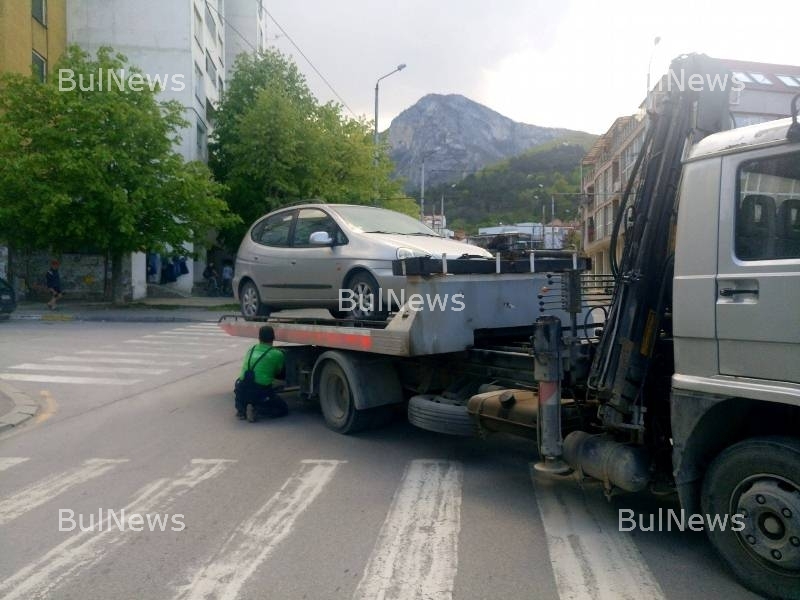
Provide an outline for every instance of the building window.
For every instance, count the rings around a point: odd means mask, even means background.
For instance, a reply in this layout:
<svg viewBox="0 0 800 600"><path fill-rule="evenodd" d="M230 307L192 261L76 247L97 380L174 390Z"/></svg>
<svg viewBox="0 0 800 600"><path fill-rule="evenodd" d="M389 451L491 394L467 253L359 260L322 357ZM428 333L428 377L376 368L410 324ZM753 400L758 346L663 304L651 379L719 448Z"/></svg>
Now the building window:
<svg viewBox="0 0 800 600"><path fill-rule="evenodd" d="M749 74L755 82L764 85L771 85L774 83L770 79L763 74L759 73L754 73L750 72Z"/></svg>
<svg viewBox="0 0 800 600"><path fill-rule="evenodd" d="M786 75L777 75L777 77L781 82L790 87L800 87L800 80L794 77Z"/></svg>
<svg viewBox="0 0 800 600"><path fill-rule="evenodd" d="M32 54L32 67L34 76L41 82L45 82L47 71L47 63L46 59L34 51Z"/></svg>
<svg viewBox="0 0 800 600"><path fill-rule="evenodd" d="M201 47L203 46L202 22L202 18L199 12L195 6L194 11L194 37Z"/></svg>
<svg viewBox="0 0 800 600"><path fill-rule="evenodd" d="M206 25L211 33L211 37L212 43L216 38L217 32L216 27L216 23L212 14L207 4L206 3L205 14Z"/></svg>
<svg viewBox="0 0 800 600"><path fill-rule="evenodd" d="M46 0L32 0L32 16L41 24L46 26Z"/></svg>
<svg viewBox="0 0 800 600"><path fill-rule="evenodd" d="M739 81L743 83L752 83L753 81L746 73L737 71L734 71L733 74L735 78Z"/></svg>
<svg viewBox="0 0 800 600"><path fill-rule="evenodd" d="M196 127L196 147L198 160L206 161L207 137L207 131L205 125L198 120Z"/></svg>
<svg viewBox="0 0 800 600"><path fill-rule="evenodd" d="M206 71L208 74L212 85L216 86L217 80L217 70L213 59L210 54L206 51Z"/></svg>
<svg viewBox="0 0 800 600"><path fill-rule="evenodd" d="M196 98L202 103L206 102L205 101L205 96L204 83L203 72L199 65L195 64L195 73L194 90Z"/></svg>

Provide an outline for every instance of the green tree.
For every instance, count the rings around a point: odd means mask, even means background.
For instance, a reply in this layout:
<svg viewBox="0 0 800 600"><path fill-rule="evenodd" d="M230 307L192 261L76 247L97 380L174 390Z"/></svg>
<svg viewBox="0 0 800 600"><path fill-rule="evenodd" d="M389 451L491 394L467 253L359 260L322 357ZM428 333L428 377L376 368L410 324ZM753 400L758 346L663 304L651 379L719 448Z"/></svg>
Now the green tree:
<svg viewBox="0 0 800 600"><path fill-rule="evenodd" d="M236 59L231 80L220 104L210 146L210 165L216 178L227 186L226 199L232 210L241 217L242 223L221 231L221 239L231 250L237 246L247 226L264 213L294 201L312 199L354 203L368 203L374 200L377 188L378 198L392 198L398 195L400 184L389 179L392 168L385 147L380 147L376 162L370 122L343 117L341 106L333 103L319 104L310 91L302 74L291 60L274 49L257 55L242 54ZM392 204L391 199L377 204Z"/></svg>
<svg viewBox="0 0 800 600"><path fill-rule="evenodd" d="M106 72L131 74L142 73L127 63L127 59L110 48L100 48L94 57L75 46L68 49L55 69L72 70L76 84L82 75L84 84L69 91L66 77L61 91L56 80L41 84L32 78L5 73L0 80L0 236L20 250L47 248L57 253L85 249L100 251L111 259L113 299L123 301L121 274L123 256L134 251L175 249L189 242L202 245L210 229L238 222L221 197L223 188L212 179L209 169L202 163L186 163L174 149L179 139L179 130L187 125L179 102L157 100L158 90L129 79L128 84L107 86Z"/></svg>

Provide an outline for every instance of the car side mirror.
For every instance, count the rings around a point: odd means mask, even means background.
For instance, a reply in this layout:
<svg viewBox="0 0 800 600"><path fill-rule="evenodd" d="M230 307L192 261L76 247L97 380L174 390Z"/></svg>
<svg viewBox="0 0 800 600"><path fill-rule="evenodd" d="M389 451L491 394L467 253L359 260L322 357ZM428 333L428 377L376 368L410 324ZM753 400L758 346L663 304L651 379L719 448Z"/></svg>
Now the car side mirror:
<svg viewBox="0 0 800 600"><path fill-rule="evenodd" d="M309 238L309 242L313 245L328 246L332 246L334 242L329 233L325 231L316 231L311 234Z"/></svg>

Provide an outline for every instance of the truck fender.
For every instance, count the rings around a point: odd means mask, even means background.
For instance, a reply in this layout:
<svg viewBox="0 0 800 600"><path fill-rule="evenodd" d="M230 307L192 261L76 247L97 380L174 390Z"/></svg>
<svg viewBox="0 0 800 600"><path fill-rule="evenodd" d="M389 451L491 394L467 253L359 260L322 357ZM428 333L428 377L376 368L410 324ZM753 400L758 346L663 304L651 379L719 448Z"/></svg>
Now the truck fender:
<svg viewBox="0 0 800 600"><path fill-rule="evenodd" d="M321 365L328 360L332 360L340 367L347 377L352 392L354 405L357 410L362 410L386 405L397 404L403 402L402 388L395 368L391 359L367 355L361 356L355 353L333 350L329 350L322 353L317 359L312 370L311 383L311 395L316 395L318 390Z"/></svg>

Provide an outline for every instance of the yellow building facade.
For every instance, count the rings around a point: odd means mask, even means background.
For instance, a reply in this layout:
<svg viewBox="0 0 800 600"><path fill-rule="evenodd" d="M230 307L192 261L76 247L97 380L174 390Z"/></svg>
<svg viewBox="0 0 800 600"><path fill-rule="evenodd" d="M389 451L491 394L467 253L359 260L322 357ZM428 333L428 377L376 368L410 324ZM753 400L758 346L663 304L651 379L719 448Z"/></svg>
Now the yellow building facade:
<svg viewBox="0 0 800 600"><path fill-rule="evenodd" d="M0 5L0 72L16 72L27 75L33 72L41 79L53 71L54 66L66 47L67 34L66 29L66 0L1 0Z"/></svg>

